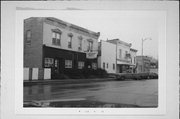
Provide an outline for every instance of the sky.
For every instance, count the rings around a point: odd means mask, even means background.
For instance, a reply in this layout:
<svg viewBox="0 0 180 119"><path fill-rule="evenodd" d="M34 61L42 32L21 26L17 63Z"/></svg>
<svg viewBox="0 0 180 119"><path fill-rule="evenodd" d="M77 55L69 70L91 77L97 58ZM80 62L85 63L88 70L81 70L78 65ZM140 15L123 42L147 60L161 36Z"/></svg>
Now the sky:
<svg viewBox="0 0 180 119"><path fill-rule="evenodd" d="M41 15L37 12L33 12L33 14L29 14L25 13L23 17L28 18L33 15L33 16L42 17L54 17L59 19L82 27L95 32L100 32L99 42L101 40L113 39L117 39L117 38L125 42L130 43L132 44L132 48L138 50L136 55L141 55L142 53L142 39L149 38L153 39L151 40L145 40L143 44L143 55L148 56L154 57L154 58L158 59L158 43L160 36L165 35L163 34L162 33L162 26L164 22L160 21L165 17L162 16L162 12L159 11L147 10L140 11L136 10L126 11L128 10L122 11L124 10L57 10L59 11L50 12L46 12L44 11Z"/></svg>
<svg viewBox="0 0 180 119"><path fill-rule="evenodd" d="M77 25L95 32L100 32L100 35L99 40L115 39L117 38L128 43L132 43L132 48L133 48L138 50L137 55L141 55L142 51L142 39L149 38L149 37L153 40L148 40L144 41L143 50L143 55L151 56L157 59L158 59L158 44L159 26L161 22L159 13L156 11L127 11L99 10L94 11L88 10L85 11L81 10L72 10L70 11L61 11L57 13L56 18L60 19L73 24Z"/></svg>

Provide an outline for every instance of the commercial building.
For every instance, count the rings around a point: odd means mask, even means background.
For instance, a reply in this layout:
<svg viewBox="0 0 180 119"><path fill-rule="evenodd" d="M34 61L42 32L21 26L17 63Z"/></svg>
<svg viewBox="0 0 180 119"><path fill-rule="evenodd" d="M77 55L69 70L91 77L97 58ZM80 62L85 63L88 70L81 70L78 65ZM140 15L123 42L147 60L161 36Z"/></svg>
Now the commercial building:
<svg viewBox="0 0 180 119"><path fill-rule="evenodd" d="M36 68L34 72L38 72L37 75L38 75L37 79L44 79L45 71L44 69L50 69L51 77L52 78L58 78L63 74L67 74L71 72L73 70L81 70L84 68L89 68L96 69L97 67L98 40L100 33L98 32L94 32L76 25L51 17L30 17L32 18L25 19L24 22L24 67L27 68L31 69ZM30 75L33 71L29 71ZM31 79L33 76L29 78Z"/></svg>
<svg viewBox="0 0 180 119"><path fill-rule="evenodd" d="M99 44L99 48L100 54L98 56L98 67L101 68L105 69L108 73L127 73L134 72L135 74L136 62L136 54L137 50L131 48L131 44L129 43L127 43L118 39L111 39L113 40L101 41Z"/></svg>
<svg viewBox="0 0 180 119"><path fill-rule="evenodd" d="M138 56L136 57L137 63L137 73L149 73L150 71L150 61L151 61L149 57L147 56Z"/></svg>
<svg viewBox="0 0 180 119"><path fill-rule="evenodd" d="M98 68L100 68L104 69L109 73L116 73L116 45L105 41L100 41L99 43L98 52L99 50L98 55Z"/></svg>

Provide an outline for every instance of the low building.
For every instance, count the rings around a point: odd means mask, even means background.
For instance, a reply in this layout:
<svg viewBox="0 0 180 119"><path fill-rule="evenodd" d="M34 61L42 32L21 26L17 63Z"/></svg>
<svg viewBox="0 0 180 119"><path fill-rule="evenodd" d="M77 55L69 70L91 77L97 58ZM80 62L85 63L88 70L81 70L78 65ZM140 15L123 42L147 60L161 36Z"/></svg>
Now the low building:
<svg viewBox="0 0 180 119"><path fill-rule="evenodd" d="M149 73L150 71L150 61L151 61L149 57L147 56L136 56L137 64L137 73Z"/></svg>
<svg viewBox="0 0 180 119"><path fill-rule="evenodd" d="M24 22L24 67L27 68L38 68L38 79L43 79L43 76L44 68L47 68L51 70L51 78L57 78L62 74L67 74L73 70L81 70L84 68L89 68L96 69L97 67L97 59L98 43L98 39L100 35L100 33L98 32L94 32L89 30L70 23L55 18L49 17L30 17L32 18L25 19Z"/></svg>
<svg viewBox="0 0 180 119"><path fill-rule="evenodd" d="M131 44L129 43L127 43L118 39L111 39L113 40L101 41L99 44L99 52L100 52L98 56L98 67L101 68L105 69L108 73L130 73L135 72L134 70L136 66L136 54L137 50L131 48Z"/></svg>

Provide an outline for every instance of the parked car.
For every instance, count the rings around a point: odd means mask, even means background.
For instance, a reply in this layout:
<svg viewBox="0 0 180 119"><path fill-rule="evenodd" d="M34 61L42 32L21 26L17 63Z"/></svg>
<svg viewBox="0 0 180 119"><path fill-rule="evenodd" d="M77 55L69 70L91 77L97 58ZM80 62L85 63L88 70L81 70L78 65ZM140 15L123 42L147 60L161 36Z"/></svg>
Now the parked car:
<svg viewBox="0 0 180 119"><path fill-rule="evenodd" d="M122 80L131 79L136 80L151 79L157 79L158 78L158 74L154 73L117 73L116 75L116 79L118 80Z"/></svg>

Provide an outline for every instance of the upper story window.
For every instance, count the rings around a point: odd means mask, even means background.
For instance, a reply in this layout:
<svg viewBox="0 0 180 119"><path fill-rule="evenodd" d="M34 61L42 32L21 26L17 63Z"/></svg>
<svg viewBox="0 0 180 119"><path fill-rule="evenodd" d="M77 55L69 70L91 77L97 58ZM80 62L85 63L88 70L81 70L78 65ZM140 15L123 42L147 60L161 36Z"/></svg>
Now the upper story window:
<svg viewBox="0 0 180 119"><path fill-rule="evenodd" d="M26 33L26 43L29 44L31 43L31 39L32 35L31 30L27 30Z"/></svg>
<svg viewBox="0 0 180 119"><path fill-rule="evenodd" d="M61 34L62 32L58 29L53 29L52 32L52 43L53 45L57 45L60 46L61 44Z"/></svg>
<svg viewBox="0 0 180 119"><path fill-rule="evenodd" d="M105 69L105 63L103 61L103 69Z"/></svg>
<svg viewBox="0 0 180 119"><path fill-rule="evenodd" d="M93 41L89 39L88 41L88 45L87 50L88 51L92 52L93 48Z"/></svg>
<svg viewBox="0 0 180 119"><path fill-rule="evenodd" d="M128 51L125 51L125 57L127 60L128 56Z"/></svg>
<svg viewBox="0 0 180 119"><path fill-rule="evenodd" d="M108 62L107 64L107 69L108 67Z"/></svg>
<svg viewBox="0 0 180 119"><path fill-rule="evenodd" d="M78 46L79 44L78 49L78 50L82 50L82 40L83 40L82 36L79 36L78 38L79 42Z"/></svg>
<svg viewBox="0 0 180 119"><path fill-rule="evenodd" d="M74 34L70 33L68 35L68 48L72 48L72 39L73 35Z"/></svg>
<svg viewBox="0 0 180 119"><path fill-rule="evenodd" d="M119 49L119 58L122 58L122 51L123 50Z"/></svg>
<svg viewBox="0 0 180 119"><path fill-rule="evenodd" d="M136 60L134 56L134 64L136 64Z"/></svg>
<svg viewBox="0 0 180 119"><path fill-rule="evenodd" d="M113 70L115 70L115 64L113 64Z"/></svg>

